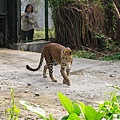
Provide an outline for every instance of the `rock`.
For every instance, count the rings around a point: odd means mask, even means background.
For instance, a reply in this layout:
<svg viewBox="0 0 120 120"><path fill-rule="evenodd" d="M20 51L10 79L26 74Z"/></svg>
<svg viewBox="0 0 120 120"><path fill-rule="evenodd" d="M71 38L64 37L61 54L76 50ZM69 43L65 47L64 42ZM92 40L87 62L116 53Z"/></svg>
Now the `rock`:
<svg viewBox="0 0 120 120"><path fill-rule="evenodd" d="M26 90L25 91L24 93L28 93L30 91Z"/></svg>
<svg viewBox="0 0 120 120"><path fill-rule="evenodd" d="M30 84L28 81L27 86L31 86L31 82Z"/></svg>
<svg viewBox="0 0 120 120"><path fill-rule="evenodd" d="M109 78L110 77L115 77L115 76L110 74Z"/></svg>
<svg viewBox="0 0 120 120"><path fill-rule="evenodd" d="M35 96L40 96L39 93L35 93Z"/></svg>

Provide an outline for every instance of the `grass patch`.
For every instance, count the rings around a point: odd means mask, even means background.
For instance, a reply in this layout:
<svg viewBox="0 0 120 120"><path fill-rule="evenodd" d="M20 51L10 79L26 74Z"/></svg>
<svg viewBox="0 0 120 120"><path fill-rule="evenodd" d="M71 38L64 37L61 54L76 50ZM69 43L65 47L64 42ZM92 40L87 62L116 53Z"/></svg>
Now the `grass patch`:
<svg viewBox="0 0 120 120"><path fill-rule="evenodd" d="M42 30L35 30L34 32L34 36L33 40L41 39L45 39L45 30L44 29Z"/></svg>
<svg viewBox="0 0 120 120"><path fill-rule="evenodd" d="M83 50L79 51L81 50L77 51L74 51L73 53L73 57L78 58L82 58L93 59L97 59L97 58L96 54L89 51Z"/></svg>
<svg viewBox="0 0 120 120"><path fill-rule="evenodd" d="M45 29L40 29L42 30L35 30L34 32L34 36L33 40L41 39L45 39ZM49 38L55 38L55 30L54 29L50 29L49 28L48 33Z"/></svg>
<svg viewBox="0 0 120 120"><path fill-rule="evenodd" d="M107 55L103 53L102 54L100 53L96 53L89 51L83 50L79 51L81 50L78 51L74 51L73 53L73 57L78 58L84 58L96 60L103 60L107 61L114 60L120 60L120 52L115 53L115 52ZM103 54L105 55L107 56L103 56Z"/></svg>
<svg viewBox="0 0 120 120"><path fill-rule="evenodd" d="M100 60L107 60L105 61L114 60L120 60L120 52L116 53L111 55L109 55L105 57L100 58Z"/></svg>

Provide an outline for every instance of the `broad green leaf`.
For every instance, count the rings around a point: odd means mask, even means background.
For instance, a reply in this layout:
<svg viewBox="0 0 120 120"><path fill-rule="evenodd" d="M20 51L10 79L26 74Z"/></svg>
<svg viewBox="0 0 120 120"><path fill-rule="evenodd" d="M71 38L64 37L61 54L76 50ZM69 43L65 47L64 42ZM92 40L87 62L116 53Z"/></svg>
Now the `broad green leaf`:
<svg viewBox="0 0 120 120"><path fill-rule="evenodd" d="M71 113L68 118L67 120L80 120L80 118L77 114L73 113Z"/></svg>
<svg viewBox="0 0 120 120"><path fill-rule="evenodd" d="M38 107L31 106L29 103L30 102L23 101L19 101L21 105L22 104L27 110L29 110L34 113L38 115L42 118L45 118L45 111L42 109Z"/></svg>
<svg viewBox="0 0 120 120"><path fill-rule="evenodd" d="M62 119L60 120L67 120L69 116L69 115L62 117Z"/></svg>
<svg viewBox="0 0 120 120"><path fill-rule="evenodd" d="M73 103L74 109L74 114L75 112L78 116L81 112L79 105L77 101L74 101Z"/></svg>
<svg viewBox="0 0 120 120"><path fill-rule="evenodd" d="M87 120L100 120L103 116L104 114L96 111L92 106L85 106L84 113Z"/></svg>
<svg viewBox="0 0 120 120"><path fill-rule="evenodd" d="M95 109L94 109L90 106L85 106L84 113L87 119L90 120L95 120L96 113Z"/></svg>
<svg viewBox="0 0 120 120"><path fill-rule="evenodd" d="M98 112L95 117L95 120L101 120L105 114L104 112L102 113Z"/></svg>
<svg viewBox="0 0 120 120"><path fill-rule="evenodd" d="M61 103L66 109L68 112L69 113L73 113L74 109L74 107L71 100L66 96L59 92L58 93L58 97Z"/></svg>
<svg viewBox="0 0 120 120"><path fill-rule="evenodd" d="M85 106L81 101L80 103L80 109L83 116L85 120L86 120L85 114L84 110L85 112Z"/></svg>
<svg viewBox="0 0 120 120"><path fill-rule="evenodd" d="M81 102L80 101L80 106L81 112L85 120L101 120L102 116L103 118L104 113L97 112L92 106L86 106Z"/></svg>

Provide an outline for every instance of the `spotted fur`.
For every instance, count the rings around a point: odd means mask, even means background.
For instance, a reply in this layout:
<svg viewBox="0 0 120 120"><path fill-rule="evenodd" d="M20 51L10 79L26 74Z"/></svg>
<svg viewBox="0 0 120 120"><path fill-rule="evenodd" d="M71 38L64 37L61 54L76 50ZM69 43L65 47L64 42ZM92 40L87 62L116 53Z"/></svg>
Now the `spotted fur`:
<svg viewBox="0 0 120 120"><path fill-rule="evenodd" d="M57 81L53 76L53 65L59 64L61 65L61 69L60 70L61 74L63 77L63 84L67 84L69 87L70 83L70 79L69 81L68 76L70 72L70 70L72 63L73 58L72 57L72 52L70 48L69 47L65 47L59 44L55 43L49 43L51 44L47 44L44 48L41 55L40 60L40 62L37 68L35 69L31 68L27 65L26 64L26 68L31 71L36 71L40 69L42 65L43 61L44 57L45 58L46 64L44 67L43 73L43 77L45 78L47 77L46 72L48 68L49 72L49 75L52 81L53 82L57 82Z"/></svg>

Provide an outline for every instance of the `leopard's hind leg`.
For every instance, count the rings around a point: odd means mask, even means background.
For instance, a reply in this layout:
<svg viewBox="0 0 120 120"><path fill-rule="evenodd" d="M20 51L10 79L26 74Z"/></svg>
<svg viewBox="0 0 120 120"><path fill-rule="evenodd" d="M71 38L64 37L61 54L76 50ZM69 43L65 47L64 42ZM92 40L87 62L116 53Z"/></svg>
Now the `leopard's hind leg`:
<svg viewBox="0 0 120 120"><path fill-rule="evenodd" d="M46 72L48 68L48 66L46 64L44 67L43 74L43 78L47 78Z"/></svg>
<svg viewBox="0 0 120 120"><path fill-rule="evenodd" d="M52 82L57 82L57 81L53 76L53 64L48 64L49 73L50 79L51 77Z"/></svg>
<svg viewBox="0 0 120 120"><path fill-rule="evenodd" d="M49 59L48 56L46 60L45 58L47 66L49 71L49 75L52 81L52 82L56 82L58 81L54 78L53 73L53 66L52 57L51 59L49 55Z"/></svg>

